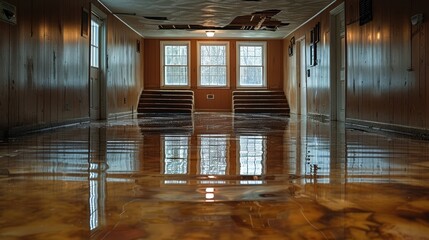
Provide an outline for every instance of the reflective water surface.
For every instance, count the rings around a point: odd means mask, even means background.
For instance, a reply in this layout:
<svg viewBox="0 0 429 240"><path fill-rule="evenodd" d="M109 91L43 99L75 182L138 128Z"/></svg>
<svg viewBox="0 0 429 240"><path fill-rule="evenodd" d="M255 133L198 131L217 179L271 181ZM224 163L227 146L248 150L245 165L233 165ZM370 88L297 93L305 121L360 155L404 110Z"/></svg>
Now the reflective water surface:
<svg viewBox="0 0 429 240"><path fill-rule="evenodd" d="M348 129L342 124L270 115L238 115L215 113L196 113L192 116L146 116L136 119L130 118L78 125L73 127L21 137L0 143L0 239L429 239L429 142L397 136Z"/></svg>

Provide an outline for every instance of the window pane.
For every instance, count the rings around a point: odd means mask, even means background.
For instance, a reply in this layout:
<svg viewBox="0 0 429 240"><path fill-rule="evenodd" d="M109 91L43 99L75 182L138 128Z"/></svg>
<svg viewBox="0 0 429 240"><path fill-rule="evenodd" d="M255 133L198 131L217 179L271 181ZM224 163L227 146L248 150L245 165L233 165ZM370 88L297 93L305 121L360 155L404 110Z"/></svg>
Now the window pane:
<svg viewBox="0 0 429 240"><path fill-rule="evenodd" d="M99 34L100 34L99 30L100 26L96 21L92 20L91 21L91 47L90 51L91 57L90 61L91 67L99 67Z"/></svg>
<svg viewBox="0 0 429 240"><path fill-rule="evenodd" d="M165 85L187 85L187 82L188 70L187 66L165 66L165 74L164 72L165 80Z"/></svg>
<svg viewBox="0 0 429 240"><path fill-rule="evenodd" d="M240 64L243 66L262 66L263 64L262 46L240 46Z"/></svg>
<svg viewBox="0 0 429 240"><path fill-rule="evenodd" d="M263 84L263 68L261 67L240 67L240 85L257 86L262 86Z"/></svg>
<svg viewBox="0 0 429 240"><path fill-rule="evenodd" d="M201 69L201 85L212 86L225 86L226 84L226 67L224 66L202 66Z"/></svg>
<svg viewBox="0 0 429 240"><path fill-rule="evenodd" d="M226 46L201 46L201 65L226 65Z"/></svg>
<svg viewBox="0 0 429 240"><path fill-rule="evenodd" d="M226 67L227 61L226 57L227 55L227 45L200 45L200 86L227 86L227 65Z"/></svg>

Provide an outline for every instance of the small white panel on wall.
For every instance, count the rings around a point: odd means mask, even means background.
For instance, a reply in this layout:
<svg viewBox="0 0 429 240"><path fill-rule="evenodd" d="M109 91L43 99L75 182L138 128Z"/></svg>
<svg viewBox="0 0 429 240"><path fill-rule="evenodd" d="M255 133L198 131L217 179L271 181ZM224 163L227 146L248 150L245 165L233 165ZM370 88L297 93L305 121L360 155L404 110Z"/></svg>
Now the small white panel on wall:
<svg viewBox="0 0 429 240"><path fill-rule="evenodd" d="M16 12L16 6L13 5L3 1L0 1L0 19L6 22L11 24L15 24L17 23Z"/></svg>

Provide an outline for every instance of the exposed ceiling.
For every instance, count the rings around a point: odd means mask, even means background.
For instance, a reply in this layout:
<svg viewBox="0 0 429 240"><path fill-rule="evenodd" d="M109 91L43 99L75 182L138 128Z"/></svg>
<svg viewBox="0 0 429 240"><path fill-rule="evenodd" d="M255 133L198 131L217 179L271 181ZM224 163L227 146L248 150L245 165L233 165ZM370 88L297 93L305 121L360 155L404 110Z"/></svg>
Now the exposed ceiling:
<svg viewBox="0 0 429 240"><path fill-rule="evenodd" d="M336 0L175 0L99 0L118 17L143 36L147 38L204 38L206 30L215 30L215 38L283 38L306 21Z"/></svg>

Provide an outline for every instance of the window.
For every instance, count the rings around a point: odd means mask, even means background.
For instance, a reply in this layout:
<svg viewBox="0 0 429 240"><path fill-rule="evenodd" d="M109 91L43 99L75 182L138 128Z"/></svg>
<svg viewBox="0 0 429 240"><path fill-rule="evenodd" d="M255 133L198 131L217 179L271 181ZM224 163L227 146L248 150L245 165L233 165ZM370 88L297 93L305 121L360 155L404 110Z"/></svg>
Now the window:
<svg viewBox="0 0 429 240"><path fill-rule="evenodd" d="M237 54L238 58L237 62L238 82L238 87L266 87L266 42L237 42Z"/></svg>
<svg viewBox="0 0 429 240"><path fill-rule="evenodd" d="M97 21L91 20L91 52L90 63L91 67L99 68L99 43L100 29L100 25Z"/></svg>
<svg viewBox="0 0 429 240"><path fill-rule="evenodd" d="M162 86L166 87L171 86L180 86L184 87L189 86L189 55L189 42L176 41L174 42L161 42L161 70Z"/></svg>
<svg viewBox="0 0 429 240"><path fill-rule="evenodd" d="M198 59L199 67L198 71L199 81L199 86L206 87L227 87L229 84L229 71L228 67L229 53L229 42L198 42Z"/></svg>

